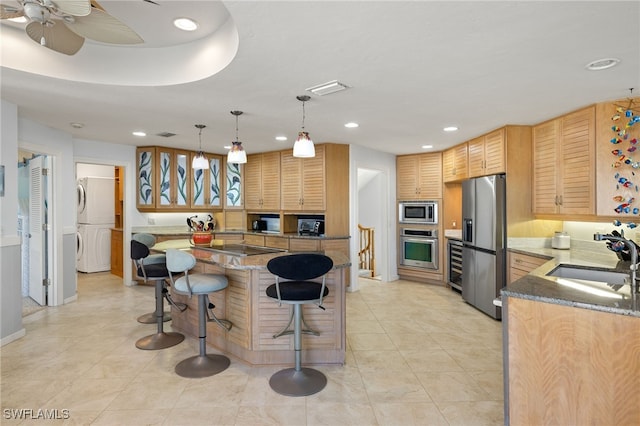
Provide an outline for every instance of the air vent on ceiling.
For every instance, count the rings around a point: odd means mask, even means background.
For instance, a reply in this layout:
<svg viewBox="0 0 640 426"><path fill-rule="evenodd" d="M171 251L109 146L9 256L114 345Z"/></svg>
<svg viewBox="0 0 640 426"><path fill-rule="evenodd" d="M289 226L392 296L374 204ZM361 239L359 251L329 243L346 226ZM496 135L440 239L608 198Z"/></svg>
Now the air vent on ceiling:
<svg viewBox="0 0 640 426"><path fill-rule="evenodd" d="M158 133L157 136L163 137L167 138L172 137L176 135L175 133L167 132L160 132L162 133Z"/></svg>
<svg viewBox="0 0 640 426"><path fill-rule="evenodd" d="M335 80L305 89L316 95L321 96L327 95L333 93L344 90L350 87L336 80Z"/></svg>

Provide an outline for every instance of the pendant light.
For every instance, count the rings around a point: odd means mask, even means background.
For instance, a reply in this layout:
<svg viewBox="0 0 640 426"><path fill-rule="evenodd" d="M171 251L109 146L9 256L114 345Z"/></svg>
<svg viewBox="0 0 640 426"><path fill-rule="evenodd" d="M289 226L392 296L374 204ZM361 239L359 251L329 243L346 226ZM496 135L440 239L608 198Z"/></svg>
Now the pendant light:
<svg viewBox="0 0 640 426"><path fill-rule="evenodd" d="M306 101L307 101L311 98L306 95L297 96L297 99L302 102L302 109L303 113L302 120L302 131L300 131L297 139L294 144L293 153L294 157L306 158L315 157L315 150L313 142L310 138L308 132L305 131L304 120L305 122L305 110L304 106Z"/></svg>
<svg viewBox="0 0 640 426"><path fill-rule="evenodd" d="M199 150L197 154L192 161L192 169L209 169L209 163L202 150L202 143L201 139L202 129L206 127L206 125L200 124L196 124L195 127L199 129Z"/></svg>
<svg viewBox="0 0 640 426"><path fill-rule="evenodd" d="M246 153L242 146L242 142L238 141L238 116L244 113L241 111L230 111L230 113L236 117L236 138L231 147L228 153L227 160L228 163L238 164L242 164L247 162L247 158Z"/></svg>

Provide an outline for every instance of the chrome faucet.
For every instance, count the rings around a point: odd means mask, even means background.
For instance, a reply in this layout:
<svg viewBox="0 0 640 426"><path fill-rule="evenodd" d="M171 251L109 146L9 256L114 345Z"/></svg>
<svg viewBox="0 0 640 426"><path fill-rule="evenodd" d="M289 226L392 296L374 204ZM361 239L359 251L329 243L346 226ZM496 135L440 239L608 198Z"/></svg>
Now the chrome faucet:
<svg viewBox="0 0 640 426"><path fill-rule="evenodd" d="M636 279L638 264L638 250L636 245L633 241L626 239L623 235L619 236L609 234L605 234L596 233L594 236L594 240L599 241L617 241L621 242L627 246L631 254L631 261L630 270L631 284L630 282L631 290L631 294L633 300L635 297L638 293L638 285Z"/></svg>

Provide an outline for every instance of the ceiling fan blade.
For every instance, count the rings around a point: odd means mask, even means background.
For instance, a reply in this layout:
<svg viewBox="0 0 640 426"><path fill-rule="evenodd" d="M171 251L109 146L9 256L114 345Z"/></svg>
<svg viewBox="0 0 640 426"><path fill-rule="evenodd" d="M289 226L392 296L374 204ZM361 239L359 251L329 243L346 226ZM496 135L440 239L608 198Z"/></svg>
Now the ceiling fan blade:
<svg viewBox="0 0 640 426"><path fill-rule="evenodd" d="M22 9L8 5L0 4L0 19L10 19L17 18L25 15Z"/></svg>
<svg viewBox="0 0 640 426"><path fill-rule="evenodd" d="M71 31L59 21L53 21L53 25L43 25L37 22L30 22L26 27L26 32L31 39L40 44L43 36L45 40L44 46L50 49L64 54L71 55L75 54L82 46L84 42L84 38Z"/></svg>
<svg viewBox="0 0 640 426"><path fill-rule="evenodd" d="M88 16L77 17L71 22L65 19L64 22L72 31L81 36L104 43L117 44L137 44L145 42L138 34L125 24L107 13L93 7L91 12Z"/></svg>
<svg viewBox="0 0 640 426"><path fill-rule="evenodd" d="M90 0L54 0L53 2L58 10L64 14L76 16L88 16L91 12L91 5Z"/></svg>

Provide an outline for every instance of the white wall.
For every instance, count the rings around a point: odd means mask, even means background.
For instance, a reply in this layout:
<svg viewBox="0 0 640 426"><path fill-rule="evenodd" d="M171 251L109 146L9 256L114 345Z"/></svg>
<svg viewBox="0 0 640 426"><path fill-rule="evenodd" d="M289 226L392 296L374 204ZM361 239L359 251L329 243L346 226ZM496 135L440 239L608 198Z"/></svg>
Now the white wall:
<svg viewBox="0 0 640 426"><path fill-rule="evenodd" d="M395 207L396 203L396 155L381 152L355 145L350 145L350 225L351 245L350 256L352 260L350 292L358 289L357 280L358 227L358 205L357 172L358 168L377 170L382 173L381 179L383 180L381 197L387 207L381 212L380 247L377 253L378 260L383 255L385 262L388 266L386 271L381 274L381 280L386 281L394 281L398 279L397 268L396 225Z"/></svg>
<svg viewBox="0 0 640 426"><path fill-rule="evenodd" d="M8 343L24 335L25 331L22 324L21 280L20 254L21 256L20 239L17 232L18 198L17 171L18 131L18 119L17 106L0 99L0 164L4 166L4 196L0 198L0 346Z"/></svg>
<svg viewBox="0 0 640 426"><path fill-rule="evenodd" d="M79 179L85 177L106 177L113 178L115 174L114 166L95 164L78 163L76 166L76 178ZM74 150L75 153L75 147Z"/></svg>

